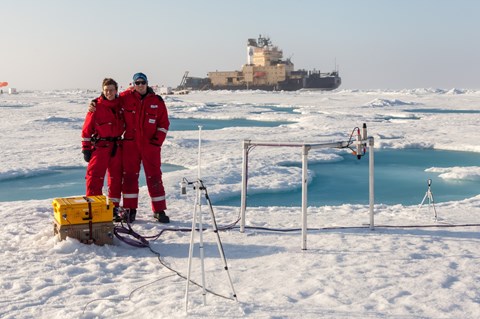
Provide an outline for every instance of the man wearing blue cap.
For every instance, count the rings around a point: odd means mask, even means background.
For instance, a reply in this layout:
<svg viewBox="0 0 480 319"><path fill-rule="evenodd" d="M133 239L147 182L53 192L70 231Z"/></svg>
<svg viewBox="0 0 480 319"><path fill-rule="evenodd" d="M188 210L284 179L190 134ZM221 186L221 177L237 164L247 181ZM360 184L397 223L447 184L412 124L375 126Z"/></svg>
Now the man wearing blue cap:
<svg viewBox="0 0 480 319"><path fill-rule="evenodd" d="M122 216L127 221L133 222L136 217L136 211L138 204L140 166L143 164L145 174L153 212L153 217L162 223L169 223L170 219L166 214L166 201L161 169L161 147L166 137L169 127L169 122L167 109L163 100L160 96L156 95L152 88L148 86L147 76L143 73L136 73L133 77L133 89L128 89L120 94L120 99L123 105L123 111L126 127L122 142L123 152L123 183L122 187L123 199L123 207L129 216ZM89 111L95 111L95 104L91 103ZM117 215L116 221L122 220Z"/></svg>
<svg viewBox="0 0 480 319"><path fill-rule="evenodd" d="M162 223L169 223L169 217L165 214L166 206L165 192L162 179L161 164L161 147L166 137L169 127L169 122L167 109L163 100L160 96L156 95L152 88L148 87L148 79L144 73L136 73L133 77L134 89L122 92L120 96L123 101L126 127L123 142L123 207L129 209L130 213L129 220L134 221L138 204L140 164L143 164L153 212L153 217Z"/></svg>

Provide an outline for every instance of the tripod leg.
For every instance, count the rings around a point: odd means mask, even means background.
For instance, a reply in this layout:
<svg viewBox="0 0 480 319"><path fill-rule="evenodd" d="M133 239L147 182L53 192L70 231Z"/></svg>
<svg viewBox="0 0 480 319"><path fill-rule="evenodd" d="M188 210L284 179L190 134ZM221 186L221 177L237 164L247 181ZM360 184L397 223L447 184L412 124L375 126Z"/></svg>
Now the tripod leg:
<svg viewBox="0 0 480 319"><path fill-rule="evenodd" d="M191 267L193 254L194 240L195 235L197 218L198 196L196 196L194 207L194 213L192 219L192 224L190 242L189 250L188 265L187 278L185 296L185 311L189 310L188 309L188 300L189 288L191 272Z"/></svg>
<svg viewBox="0 0 480 319"><path fill-rule="evenodd" d="M433 207L434 213L434 218L436 222L437 220L437 214L434 202L433 194L430 191L430 199Z"/></svg>
<svg viewBox="0 0 480 319"><path fill-rule="evenodd" d="M201 268L202 284L202 288L203 304L206 305L206 294L205 273L204 259L205 254L204 251L203 230L203 225L201 207L201 192L202 191L198 190L198 196L199 216L198 215L199 223L199 248L200 254Z"/></svg>
<svg viewBox="0 0 480 319"><path fill-rule="evenodd" d="M421 204L420 204L418 209L420 209L423 205L425 201L428 196L428 191L427 191L422 201L421 200Z"/></svg>
<svg viewBox="0 0 480 319"><path fill-rule="evenodd" d="M218 250L221 257L223 261L225 271L226 271L230 286L232 290L233 298L238 302L237 296L235 291L231 277L229 271L225 255L222 243L220 238L213 207L207 192L205 188L205 197L207 200L210 209L210 213L214 230L215 235L216 233L216 238Z"/></svg>

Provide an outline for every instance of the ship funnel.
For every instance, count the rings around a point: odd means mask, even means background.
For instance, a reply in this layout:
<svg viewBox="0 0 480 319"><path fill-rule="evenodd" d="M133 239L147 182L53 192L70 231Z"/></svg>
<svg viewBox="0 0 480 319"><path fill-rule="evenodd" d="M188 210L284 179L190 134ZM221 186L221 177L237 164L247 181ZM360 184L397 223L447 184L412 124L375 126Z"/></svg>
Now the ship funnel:
<svg viewBox="0 0 480 319"><path fill-rule="evenodd" d="M247 46L247 64L249 65L253 64L253 54L254 50L252 46L248 45L250 46Z"/></svg>

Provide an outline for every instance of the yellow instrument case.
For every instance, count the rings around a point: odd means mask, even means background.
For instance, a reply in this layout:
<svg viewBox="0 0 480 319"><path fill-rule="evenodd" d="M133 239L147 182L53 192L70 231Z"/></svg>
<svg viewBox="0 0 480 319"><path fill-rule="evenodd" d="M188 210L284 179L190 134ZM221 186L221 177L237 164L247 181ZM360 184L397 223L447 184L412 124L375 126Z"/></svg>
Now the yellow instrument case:
<svg viewBox="0 0 480 319"><path fill-rule="evenodd" d="M114 204L109 200L108 206L106 202L106 196L87 196L79 197L57 198L54 199L52 204L54 213L54 218L57 224L62 225L72 225L105 222L113 222L113 212Z"/></svg>

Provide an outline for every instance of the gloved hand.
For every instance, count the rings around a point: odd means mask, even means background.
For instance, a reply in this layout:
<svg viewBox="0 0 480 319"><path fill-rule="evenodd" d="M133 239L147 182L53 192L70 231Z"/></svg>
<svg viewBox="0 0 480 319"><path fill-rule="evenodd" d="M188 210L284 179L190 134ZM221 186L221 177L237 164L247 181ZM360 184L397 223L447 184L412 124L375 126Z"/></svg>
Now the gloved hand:
<svg viewBox="0 0 480 319"><path fill-rule="evenodd" d="M84 160L87 162L89 162L91 158L92 152L91 150L82 150L83 156L84 156Z"/></svg>
<svg viewBox="0 0 480 319"><path fill-rule="evenodd" d="M161 144L155 136L154 138L150 139L150 144L157 146L161 146Z"/></svg>
<svg viewBox="0 0 480 319"><path fill-rule="evenodd" d="M88 108L88 112L95 112L96 110L96 98L94 101L93 99L90 103Z"/></svg>

